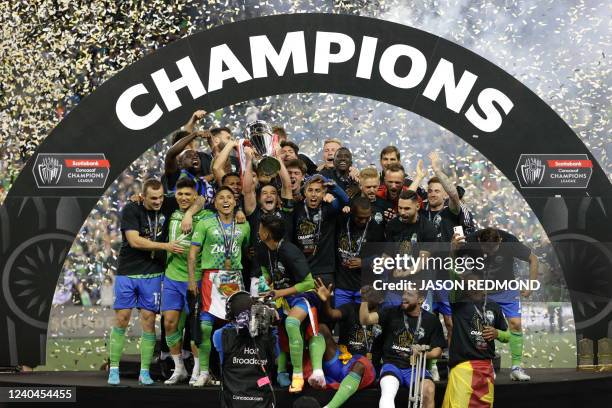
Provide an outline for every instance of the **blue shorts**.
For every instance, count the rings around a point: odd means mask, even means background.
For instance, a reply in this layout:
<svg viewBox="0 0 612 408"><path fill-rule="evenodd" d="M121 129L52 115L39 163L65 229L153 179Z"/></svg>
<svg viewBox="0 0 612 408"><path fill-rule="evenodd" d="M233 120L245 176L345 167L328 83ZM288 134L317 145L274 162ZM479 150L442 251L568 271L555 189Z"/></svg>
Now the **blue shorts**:
<svg viewBox="0 0 612 408"><path fill-rule="evenodd" d="M337 349L334 357L330 360L323 362L323 368L327 383L341 383L344 378L349 374L354 363L361 358L361 355L353 355L351 359L344 365L339 358L341 352Z"/></svg>
<svg viewBox="0 0 612 408"><path fill-rule="evenodd" d="M115 278L114 290L115 298L113 306L114 310L125 309L130 309L135 308L147 310L155 313L159 313L160 303L162 275L149 278L133 278L129 276L120 275Z"/></svg>
<svg viewBox="0 0 612 408"><path fill-rule="evenodd" d="M438 312L445 316L450 316L452 315L450 303L448 302L441 301L439 302L434 302L432 308L431 312L433 313L437 311Z"/></svg>
<svg viewBox="0 0 612 408"><path fill-rule="evenodd" d="M382 366L380 374L380 378L386 375L392 375L397 378L400 382L400 386L405 386L403 387L409 388L411 378L412 370L411 368L401 369L394 365L389 363L387 363ZM427 370L425 370L425 378L432 380L431 373Z"/></svg>
<svg viewBox="0 0 612 408"><path fill-rule="evenodd" d="M432 313L438 312L445 316L449 316L452 315L451 308L448 295L448 291L444 290L439 290L435 291L429 290L427 293L425 300L422 306L423 309Z"/></svg>
<svg viewBox="0 0 612 408"><path fill-rule="evenodd" d="M487 295L487 300L497 303L501 308L503 313L506 318L512 318L521 317L520 291L500 291L502 292L492 293Z"/></svg>
<svg viewBox="0 0 612 408"><path fill-rule="evenodd" d="M361 294L359 290L355 291L343 289L336 288L334 291L335 303L335 308L338 308L344 304L361 304Z"/></svg>
<svg viewBox="0 0 612 408"><path fill-rule="evenodd" d="M189 282L177 281L164 276L162 283L161 312L165 311L172 310L189 312L188 308L187 291ZM197 287L200 287L200 281L197 282Z"/></svg>
<svg viewBox="0 0 612 408"><path fill-rule="evenodd" d="M201 322L205 321L209 322L214 325L215 322L218 318L210 313L205 311L201 311L200 314L200 320Z"/></svg>
<svg viewBox="0 0 612 408"><path fill-rule="evenodd" d="M307 304L305 300L307 300L311 307L319 308L319 301L317 295L312 292L307 292L285 297L288 303L290 308L299 307L308 314L308 308Z"/></svg>

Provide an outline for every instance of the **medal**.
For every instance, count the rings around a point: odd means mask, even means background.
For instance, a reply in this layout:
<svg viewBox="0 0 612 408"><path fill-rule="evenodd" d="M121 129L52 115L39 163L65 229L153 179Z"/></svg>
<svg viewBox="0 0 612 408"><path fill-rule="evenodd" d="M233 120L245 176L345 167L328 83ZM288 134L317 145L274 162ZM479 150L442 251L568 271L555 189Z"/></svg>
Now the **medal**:
<svg viewBox="0 0 612 408"><path fill-rule="evenodd" d="M225 257L224 266L225 270L231 270L231 259L232 251L234 243L235 231L235 221L236 220L232 219L232 226L230 234L230 237L227 237L226 231L224 226L220 219L220 218L217 214L217 219L221 232L223 236L224 246L224 253Z"/></svg>
<svg viewBox="0 0 612 408"><path fill-rule="evenodd" d="M155 215L155 223L153 229L151 224L151 220L148 214L147 215L148 226L149 226L150 239L155 242L157 237L158 221L158 213L156 210ZM153 250L150 255L152 260L155 258L155 251Z"/></svg>

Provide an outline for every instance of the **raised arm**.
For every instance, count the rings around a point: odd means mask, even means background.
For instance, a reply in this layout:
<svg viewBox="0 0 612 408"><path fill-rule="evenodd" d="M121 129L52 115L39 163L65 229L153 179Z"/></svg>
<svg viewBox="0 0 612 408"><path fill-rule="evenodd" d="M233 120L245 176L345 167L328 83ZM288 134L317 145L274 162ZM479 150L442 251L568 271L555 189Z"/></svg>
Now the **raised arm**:
<svg viewBox="0 0 612 408"><path fill-rule="evenodd" d="M360 324L365 325L369 325L378 324L379 320L379 315L377 311L370 312L368 307L368 303L364 301L360 305L359 312L359 316Z"/></svg>
<svg viewBox="0 0 612 408"><path fill-rule="evenodd" d="M283 161L280 157L280 145L277 150L275 155L280 164L279 176L281 180L282 185L281 194L281 198L292 200L293 198L293 193L291 187L291 180L288 172Z"/></svg>
<svg viewBox="0 0 612 408"><path fill-rule="evenodd" d="M217 185L221 185L223 176L226 174L225 170L226 164L229 159L231 151L237 146L237 141L231 139L225 146L214 159L212 169Z"/></svg>
<svg viewBox="0 0 612 408"><path fill-rule="evenodd" d="M419 159L417 163L416 169L415 172L415 176L412 182L408 188L408 189L412 191L417 192L420 186L423 179L425 178L426 174L424 167L423 159Z"/></svg>
<svg viewBox="0 0 612 408"><path fill-rule="evenodd" d="M165 174L175 174L178 170L178 164L176 158L185 148L190 143L199 135L193 132L188 135L184 137L179 140L173 145L169 149L165 156L164 168Z"/></svg>
<svg viewBox="0 0 612 408"><path fill-rule="evenodd" d="M194 130L195 124L205 116L207 112L203 110L198 110L193 113L188 121L183 127L184 130L188 132L194 132Z"/></svg>
<svg viewBox="0 0 612 408"><path fill-rule="evenodd" d="M434 151L429 154L433 171L440 181L444 189L449 197L449 208L454 214L458 214L460 210L461 202L456 186L451 181L447 175L442 171L441 161L438 154Z"/></svg>
<svg viewBox="0 0 612 408"><path fill-rule="evenodd" d="M256 194L255 181L251 170L252 168L253 151L250 147L246 146L244 149L246 160L245 167L247 168L242 177L242 192L244 199L244 209L247 216L251 215L255 211L256 205Z"/></svg>
<svg viewBox="0 0 612 408"><path fill-rule="evenodd" d="M323 313L329 318L333 321L337 321L342 319L342 313L340 310L336 309L331 306L331 294L333 283L326 287L324 283L320 277L315 280L315 288L317 292L318 298L322 301L323 305Z"/></svg>

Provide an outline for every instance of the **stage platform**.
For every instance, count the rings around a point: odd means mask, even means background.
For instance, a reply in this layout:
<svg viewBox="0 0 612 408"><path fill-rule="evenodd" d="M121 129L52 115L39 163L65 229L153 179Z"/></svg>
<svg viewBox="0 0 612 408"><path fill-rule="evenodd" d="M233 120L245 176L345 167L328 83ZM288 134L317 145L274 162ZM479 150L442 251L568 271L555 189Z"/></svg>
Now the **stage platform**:
<svg viewBox="0 0 612 408"><path fill-rule="evenodd" d="M77 403L64 403L68 406L85 405L94 406L103 402L108 406L113 406L112 401L116 401L120 405L128 405L142 407L189 407L210 408L219 407L219 387L195 389L185 385L170 387L162 384L147 387L139 386L135 379L122 379L122 385L113 387L106 385L106 373L102 371L86 372L42 372L11 374L0 374L0 387L15 386L44 386L55 385L76 386ZM498 373L495 388L495 408L502 408L571 408L579 408L612 407L612 372L578 372L573 369L531 369L527 371L532 377L533 381L525 383L510 382L508 369ZM344 405L350 408L378 408L379 389L374 387L359 392ZM298 397L289 394L286 390L277 390L277 407L282 408L291 408L293 400ZM312 396L319 400L323 405L331 399L332 391L317 391L306 388L303 394ZM444 381L436 385L436 407L441 406L445 385ZM400 390L396 403L396 407L406 407L407 390ZM59 404L47 403L43 406L56 406ZM19 403L19 408L29 404Z"/></svg>

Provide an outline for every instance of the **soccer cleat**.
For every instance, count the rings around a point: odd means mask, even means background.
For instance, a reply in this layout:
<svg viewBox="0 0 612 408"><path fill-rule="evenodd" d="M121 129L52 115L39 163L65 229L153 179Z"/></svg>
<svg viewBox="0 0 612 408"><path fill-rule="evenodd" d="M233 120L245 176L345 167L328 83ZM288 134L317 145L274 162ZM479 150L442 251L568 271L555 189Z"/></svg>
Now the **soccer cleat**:
<svg viewBox="0 0 612 408"><path fill-rule="evenodd" d="M119 385L120 383L119 368L117 367L111 367L109 371L108 381L107 381L109 385Z"/></svg>
<svg viewBox="0 0 612 408"><path fill-rule="evenodd" d="M207 373L200 373L199 377L197 379L192 385L194 387L203 387L203 386L211 384L211 378L209 374Z"/></svg>
<svg viewBox="0 0 612 408"><path fill-rule="evenodd" d="M289 389L289 393L298 393L302 392L304 385L304 379L302 375L295 375L295 373L292 377L292 381L290 386Z"/></svg>
<svg viewBox="0 0 612 408"><path fill-rule="evenodd" d="M169 385L174 385L178 383L184 382L189 376L184 366L180 366L177 370L176 367L172 375L169 379L164 382L164 384Z"/></svg>
<svg viewBox="0 0 612 408"><path fill-rule="evenodd" d="M431 371L432 378L434 382L438 382L440 381L440 377L437 365L435 364L433 364L430 373Z"/></svg>
<svg viewBox="0 0 612 408"><path fill-rule="evenodd" d="M200 370L199 363L196 365L194 365L189 382L189 386L190 384L192 386L197 380L200 374Z"/></svg>
<svg viewBox="0 0 612 408"><path fill-rule="evenodd" d="M308 378L308 382L310 386L316 389L324 389L326 385L325 377L323 372L321 369L317 369L312 371L312 375Z"/></svg>
<svg viewBox="0 0 612 408"><path fill-rule="evenodd" d="M526 374L526 373L523 368L519 367L513 367L511 371L510 377L512 381L530 381L530 376Z"/></svg>
<svg viewBox="0 0 612 408"><path fill-rule="evenodd" d="M140 385L146 385L144 386L153 385L154 381L150 376L149 370L143 369L141 369L140 374L138 380Z"/></svg>
<svg viewBox="0 0 612 408"><path fill-rule="evenodd" d="M286 372L279 372L277 375L277 381L280 387L287 387L291 384L291 380L288 373Z"/></svg>

